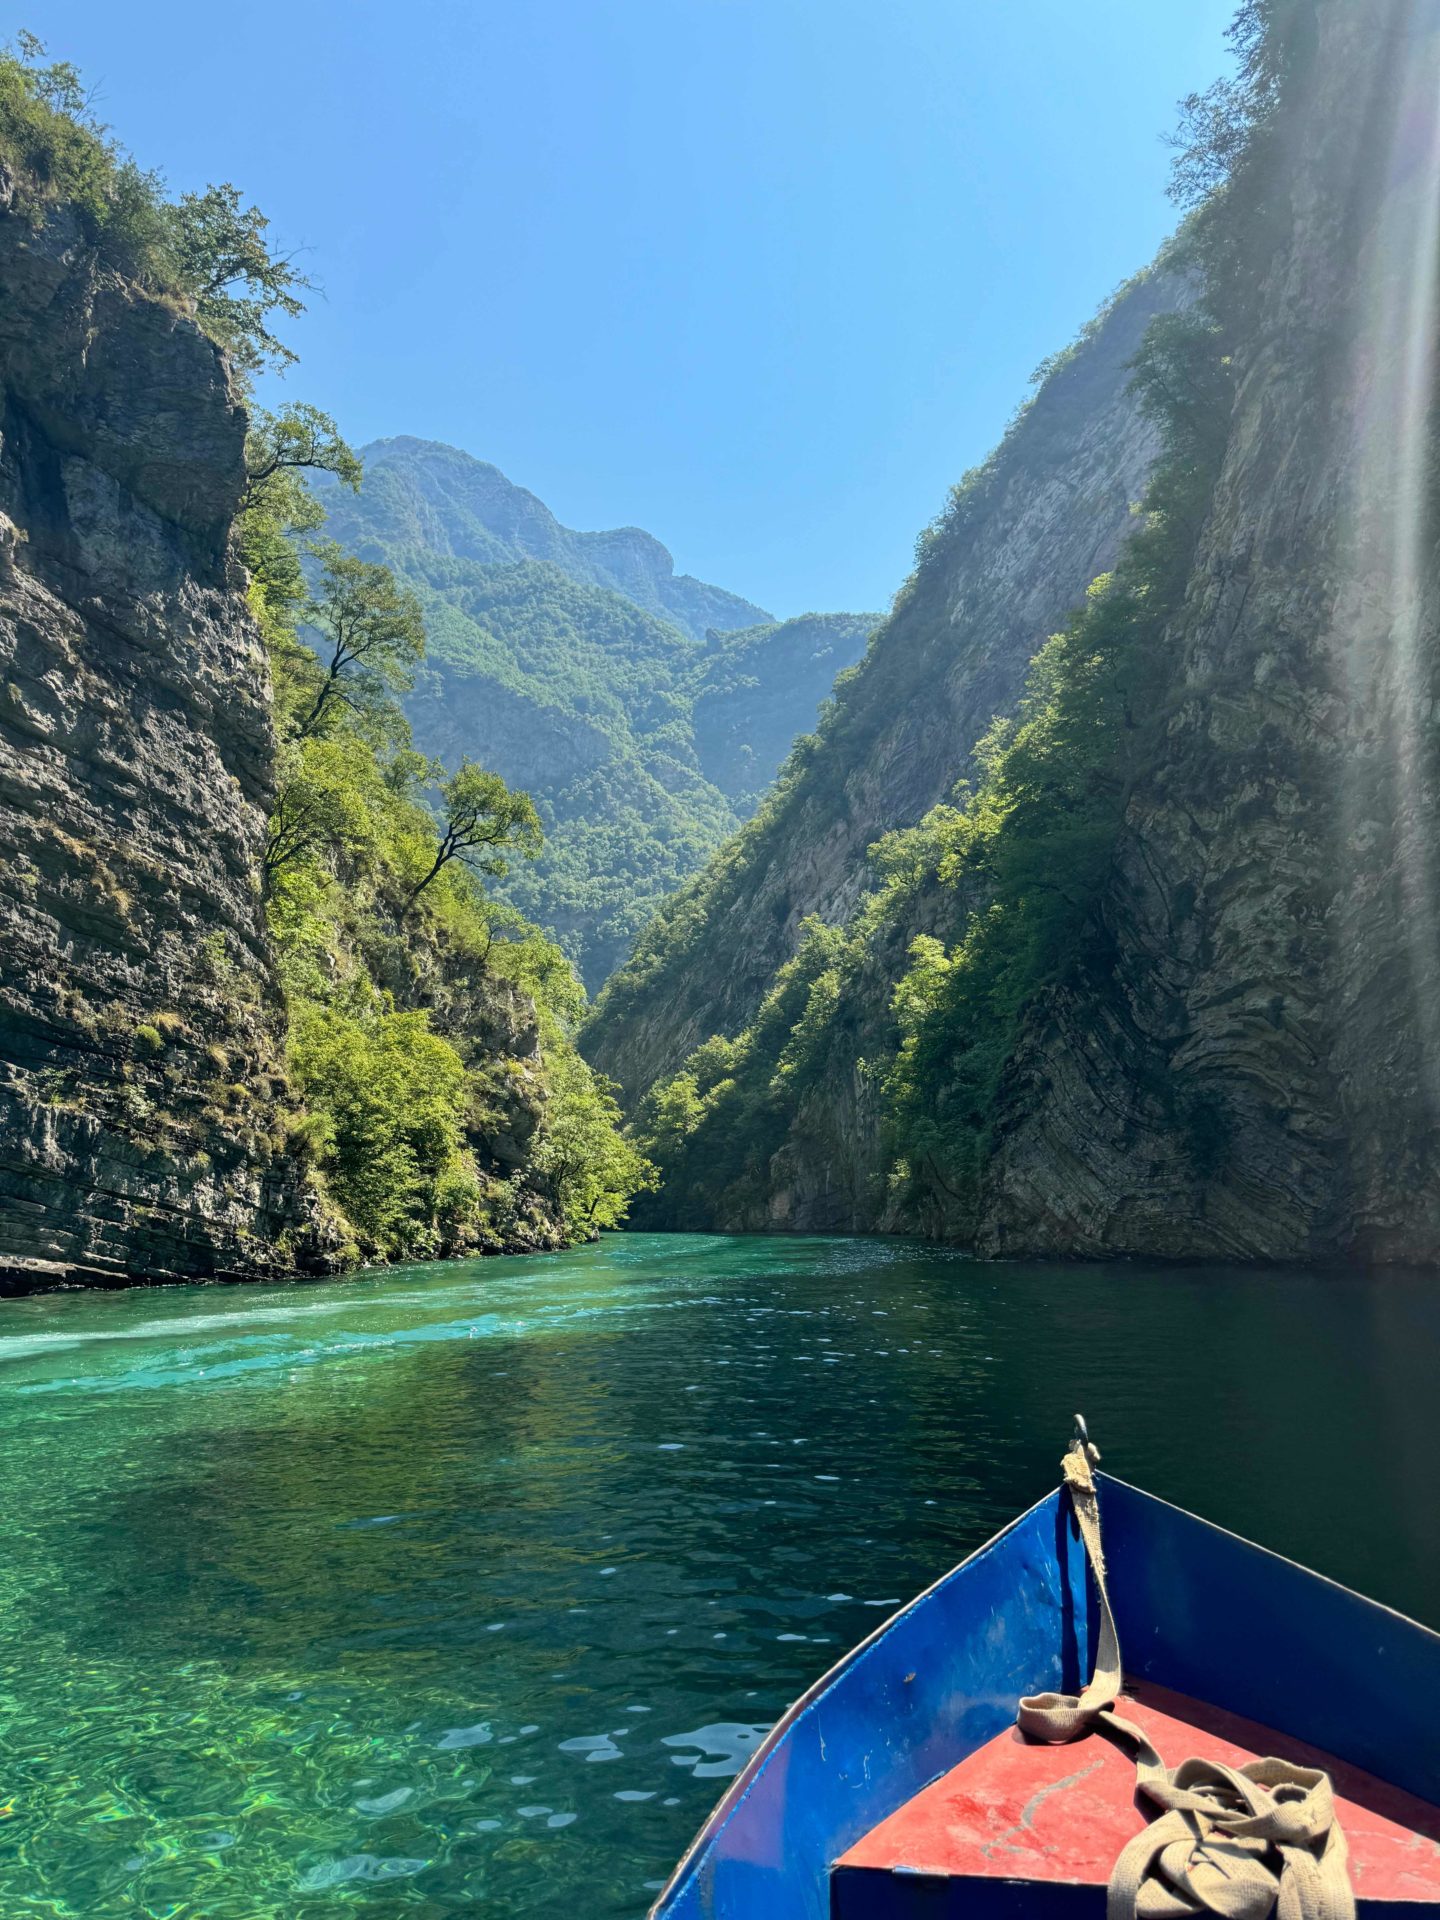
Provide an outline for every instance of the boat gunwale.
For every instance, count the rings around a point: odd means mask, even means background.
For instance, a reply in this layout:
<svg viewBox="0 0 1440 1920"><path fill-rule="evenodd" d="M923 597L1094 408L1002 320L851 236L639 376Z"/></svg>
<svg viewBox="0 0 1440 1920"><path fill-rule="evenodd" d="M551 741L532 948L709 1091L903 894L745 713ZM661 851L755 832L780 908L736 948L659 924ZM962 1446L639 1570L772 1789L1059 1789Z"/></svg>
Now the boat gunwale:
<svg viewBox="0 0 1440 1920"><path fill-rule="evenodd" d="M1213 1521L1208 1520L1170 1500L1102 1471L1095 1476L1102 1483L1107 1481L1197 1523L1214 1533L1219 1534L1256 1553L1295 1570L1376 1611L1387 1615L1401 1624L1417 1631L1440 1646L1440 1631L1325 1574Z"/></svg>
<svg viewBox="0 0 1440 1920"><path fill-rule="evenodd" d="M1042 1496L883 1620L872 1632L857 1642L786 1708L739 1774L735 1777L700 1827L648 1911L647 1920L661 1920L663 1906L679 1889L693 1863L746 1797L780 1743L804 1711L818 1699L858 1658L885 1636L895 1623L918 1608L960 1571L998 1547L1006 1537L1058 1497L1059 1487Z"/></svg>
<svg viewBox="0 0 1440 1920"><path fill-rule="evenodd" d="M705 1819L648 1911L647 1920L663 1920L664 1906L680 1889L701 1854L752 1790L779 1744L810 1705L814 1704L855 1661L889 1632L897 1621L916 1610L966 1567L993 1551L1014 1531L1062 1493L1063 1483L1041 1497L882 1621L872 1632L856 1643L790 1704ZM1337 1580L1132 1483L1101 1471L1095 1476L1102 1484L1107 1481L1169 1510L1268 1559L1290 1568L1417 1631L1440 1647L1440 1632L1382 1602L1363 1594Z"/></svg>

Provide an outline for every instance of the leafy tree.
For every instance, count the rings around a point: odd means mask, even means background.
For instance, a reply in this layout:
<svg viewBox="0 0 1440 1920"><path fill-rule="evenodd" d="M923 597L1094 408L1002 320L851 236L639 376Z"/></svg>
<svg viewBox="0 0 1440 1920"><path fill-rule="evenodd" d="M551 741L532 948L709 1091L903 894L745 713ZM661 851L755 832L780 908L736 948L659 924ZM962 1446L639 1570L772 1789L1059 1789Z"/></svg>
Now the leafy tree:
<svg viewBox="0 0 1440 1920"><path fill-rule="evenodd" d="M438 787L444 803L445 823L428 870L412 884L406 904L407 911L452 861L459 860L487 875L502 876L509 870L505 855L512 850L532 859L539 851L544 838L538 816L528 793L510 790L500 776L481 768L466 757L456 771L441 780Z"/></svg>
<svg viewBox="0 0 1440 1920"><path fill-rule="evenodd" d="M37 227L59 203L69 204L90 243L107 263L153 290L191 299L201 326L224 348L242 378L270 365L284 367L297 357L270 329L272 315L297 316L305 309L300 295L312 286L290 257L273 251L267 238L268 219L229 182L167 202L161 179L140 169L95 115L78 71L70 62L44 63L45 45L24 31L0 53L0 154L17 173L16 208Z"/></svg>
<svg viewBox="0 0 1440 1920"><path fill-rule="evenodd" d="M389 568L345 553L336 542L323 542L313 548L322 565L318 588L305 609L321 640L322 650L311 698L292 726L294 738L304 739L323 731L338 711L347 710L362 725L387 737L394 732L392 695L412 688L415 668L425 654L425 627L419 601L410 590L398 586Z"/></svg>
<svg viewBox="0 0 1440 1920"><path fill-rule="evenodd" d="M620 1112L611 1083L593 1072L577 1054L570 1050L552 1065L549 1101L533 1163L538 1175L550 1184L573 1237L586 1238L622 1222L632 1197L659 1184L655 1167L621 1131Z"/></svg>
<svg viewBox="0 0 1440 1920"><path fill-rule="evenodd" d="M256 206L243 206L240 190L229 182L184 195L168 209L169 248L177 285L193 298L201 324L225 347L234 365L246 376L267 367L292 365L298 356L270 331L270 317L277 312L293 319L306 310L299 293L311 290L313 284L295 268L293 255L274 254L265 236L270 223Z"/></svg>
<svg viewBox="0 0 1440 1920"><path fill-rule="evenodd" d="M480 1189L464 1132L470 1093L464 1063L452 1045L432 1032L425 1012L385 1013L358 1020L334 1008L303 1002L295 1014L291 1046L292 1064L313 1111L322 1118L318 1155L329 1191L367 1245L391 1257L424 1256L439 1250L438 1214L457 1209L457 1184L463 1186L472 1208L480 1205Z"/></svg>
<svg viewBox="0 0 1440 1920"><path fill-rule="evenodd" d="M1255 302L1288 227L1288 195L1276 189L1289 145L1288 108L1295 95L1294 84L1313 55L1318 39L1317 0L1244 0L1227 32L1236 56L1236 74L1182 100L1170 192L1177 204L1192 210L1179 235L1175 258L1198 275L1203 305L1214 318L1227 320L1238 338L1248 332L1256 314Z"/></svg>
<svg viewBox="0 0 1440 1920"><path fill-rule="evenodd" d="M18 90L50 111L84 126L93 125L89 97L81 83L79 71L71 62L56 62L46 66L39 65L47 52L44 43L31 32L21 29L3 52L7 66L20 69L12 82Z"/></svg>
<svg viewBox="0 0 1440 1920"><path fill-rule="evenodd" d="M696 1072L685 1070L651 1088L642 1101L637 1118L637 1129L648 1150L663 1165L674 1168L688 1141L706 1119L706 1104L700 1092Z"/></svg>
<svg viewBox="0 0 1440 1920"><path fill-rule="evenodd" d="M294 763L285 772L269 822L262 860L262 876L268 888L282 868L325 851L356 855L374 843L374 820L364 787L374 778L373 761L360 743L349 740L311 739L294 751Z"/></svg>
<svg viewBox="0 0 1440 1920"><path fill-rule="evenodd" d="M267 500L267 488L279 478L308 470L330 472L352 491L358 491L363 475L363 463L340 434L332 416L307 403L289 403L276 412L252 407L245 451L246 485L241 507L250 508ZM318 527L323 521L324 511L307 488L299 487L296 495L285 494L286 516L292 526ZM299 495L309 504L301 507Z"/></svg>
<svg viewBox="0 0 1440 1920"><path fill-rule="evenodd" d="M358 489L362 475L361 462L339 432L330 416L304 403L285 406L276 413L252 407L245 449L246 483L237 524L242 557L259 589L271 624L295 619L308 594L296 537L316 532L325 522L325 509L301 476L306 470L332 472L347 488Z"/></svg>
<svg viewBox="0 0 1440 1920"><path fill-rule="evenodd" d="M1189 93L1180 103L1180 125L1170 144L1176 149L1169 194L1181 207L1194 208L1224 186L1250 156L1255 131L1278 106L1287 52L1286 35L1275 29L1282 24L1293 32L1297 19L1308 11L1306 0L1244 0L1226 32L1236 58L1236 77L1215 81L1206 91ZM1275 17L1282 11L1290 17L1282 23Z"/></svg>

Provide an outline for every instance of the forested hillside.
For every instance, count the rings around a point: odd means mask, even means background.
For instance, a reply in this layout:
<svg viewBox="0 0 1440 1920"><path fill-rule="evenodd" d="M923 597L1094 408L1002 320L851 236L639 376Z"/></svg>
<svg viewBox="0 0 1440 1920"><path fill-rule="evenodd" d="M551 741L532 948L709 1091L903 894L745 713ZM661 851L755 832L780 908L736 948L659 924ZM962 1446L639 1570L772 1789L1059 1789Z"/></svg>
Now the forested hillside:
<svg viewBox="0 0 1440 1920"><path fill-rule="evenodd" d="M534 797L547 841L537 860L513 864L500 893L559 940L593 989L604 982L660 902L685 881L753 809L798 734L810 727L837 673L858 659L876 616L808 616L779 624L733 595L674 573L668 552L640 529L578 534L561 526L539 501L491 467L451 448L403 437L364 449L366 485L357 495L333 482L316 487L336 536L363 556L390 566L420 598L430 638L428 659L404 701L418 746L431 755L476 757Z"/></svg>
<svg viewBox="0 0 1440 1920"><path fill-rule="evenodd" d="M1174 194L1188 216L1161 266L1054 369L1004 445L921 541L916 573L814 742L798 751L757 820L660 917L601 1000L585 1044L627 1087L667 1183L648 1218L683 1225L917 1228L987 1250L1299 1258L1345 1254L1432 1261L1440 1250L1440 1159L1435 1150L1435 748L1428 725L1437 675L1432 388L1408 355L1435 208L1411 138L1440 77L1436 34L1384 0L1248 0L1233 27L1240 76L1186 102ZM1107 459L1140 513L1098 519L1075 464ZM1050 501L1052 539L1035 540L1034 501ZM962 726L947 740L930 718L941 701ZM1141 323L1117 354L1105 351L1130 313Z"/></svg>
<svg viewBox="0 0 1440 1920"><path fill-rule="evenodd" d="M533 806L472 760L443 766L415 752L399 702L427 657L423 609L388 571L323 538L323 513L300 476L321 470L353 489L363 469L330 420L300 401L271 416L252 403L251 376L293 357L273 329L301 310L307 282L268 246L265 218L228 184L171 201L95 121L79 77L25 36L0 58L0 828L0 918L7 948L0 998L0 1285L293 1273L380 1258L566 1245L616 1221L649 1172L571 1039L584 996L564 955L484 886L541 843Z"/></svg>
<svg viewBox="0 0 1440 1920"><path fill-rule="evenodd" d="M635 526L591 533L565 528L534 494L512 482L496 467L455 448L409 435L373 442L363 449L370 481L363 503L338 501L336 532L358 548L369 538L393 549L463 559L490 565L532 560L549 563L577 583L618 591L642 609L698 641L711 629L734 629L771 618L763 609L739 596L686 575L675 575L672 557L656 537Z"/></svg>

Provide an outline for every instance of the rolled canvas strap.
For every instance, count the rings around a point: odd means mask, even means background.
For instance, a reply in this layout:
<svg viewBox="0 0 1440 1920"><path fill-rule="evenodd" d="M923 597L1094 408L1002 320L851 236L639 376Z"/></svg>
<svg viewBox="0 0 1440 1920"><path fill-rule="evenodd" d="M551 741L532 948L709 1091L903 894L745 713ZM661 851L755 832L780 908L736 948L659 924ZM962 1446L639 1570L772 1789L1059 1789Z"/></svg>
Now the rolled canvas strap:
<svg viewBox="0 0 1440 1920"><path fill-rule="evenodd" d="M1121 1653L1108 1589L1093 1468L1100 1456L1078 1418L1076 1437L1062 1463L1062 1472L1099 1599L1100 1629L1092 1676L1081 1694L1042 1693L1020 1699L1016 1725L1030 1739L1058 1745L1098 1732L1127 1751L1137 1767L1137 1789L1158 1816L1126 1845L1113 1868L1107 1892L1107 1920L1175 1920L1214 1915L1223 1920L1263 1920L1274 1910L1278 1920L1354 1920L1345 1838L1335 1817L1332 1785L1326 1773L1270 1757L1236 1768L1194 1757L1168 1769L1142 1729L1115 1712L1124 1680Z"/></svg>

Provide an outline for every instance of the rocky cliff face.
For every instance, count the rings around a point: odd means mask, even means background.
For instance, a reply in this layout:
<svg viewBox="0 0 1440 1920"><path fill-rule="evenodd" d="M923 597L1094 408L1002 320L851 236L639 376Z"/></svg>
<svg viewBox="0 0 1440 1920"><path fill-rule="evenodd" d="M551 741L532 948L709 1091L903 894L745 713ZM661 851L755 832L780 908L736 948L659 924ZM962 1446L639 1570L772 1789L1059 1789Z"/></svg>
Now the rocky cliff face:
<svg viewBox="0 0 1440 1920"><path fill-rule="evenodd" d="M980 1243L990 1251L1193 1254L1285 1259L1339 1254L1431 1262L1440 1256L1440 927L1437 918L1439 617L1434 530L1435 233L1440 185L1434 114L1440 47L1433 11L1388 0L1331 0L1317 7L1271 191L1286 233L1266 273L1243 354L1228 452L1185 609L1170 642L1182 653L1180 692L1161 761L1133 797L1084 967L1035 1007L1006 1091L1001 1137L984 1192Z"/></svg>
<svg viewBox="0 0 1440 1920"><path fill-rule="evenodd" d="M1159 274L1138 280L1051 374L988 463L968 478L946 523L928 543L916 574L844 692L817 750L797 766L756 821L662 917L600 1001L584 1042L593 1062L637 1097L713 1033L734 1035L752 1019L780 966L796 951L806 916L847 920L870 880L866 852L886 832L914 824L970 771L974 745L994 717L1013 708L1032 655L1119 551L1156 450L1155 436L1129 392L1129 364L1151 319L1185 297L1176 280Z"/></svg>
<svg viewBox="0 0 1440 1920"><path fill-rule="evenodd" d="M325 1258L324 1238L275 1120L285 1101L276 1001L255 876L273 755L263 656L226 548L241 485L244 424L218 351L177 311L94 269L62 211L36 233L10 210L14 183L0 173L0 1098L0 1284L293 1271L298 1260Z"/></svg>
<svg viewBox="0 0 1440 1920"><path fill-rule="evenodd" d="M1298 0L1242 17L1242 77L1199 115L1198 178L1219 181L1184 241L1204 285L1199 314L1152 337L1143 380L1166 436L1142 534L1040 672L1024 724L988 763L974 806L890 845L887 886L836 935L794 929L804 907L840 919L857 885L854 840L915 813L915 770L936 753L933 688L947 684L932 643L923 677L909 677L899 643L918 607L958 604L1005 633L966 573L1008 610L1058 561L1101 567L1058 499L1048 538L1026 537L1026 516L988 526L962 503L947 578L931 553L822 742L774 808L670 914L600 1005L592 1052L637 1090L688 1061L644 1112L657 1151L681 1172L657 1205L664 1225L928 1230L995 1254L1440 1261L1440 590L1435 473L1440 22L1404 0ZM962 635L947 714L966 713L964 741L1002 700L994 667L1015 657ZM1012 469L1011 502L1035 498L1034 459ZM736 1033L738 1042L693 1049L712 1025ZM865 729L852 718L881 660ZM1079 419L1081 449L1105 408Z"/></svg>

